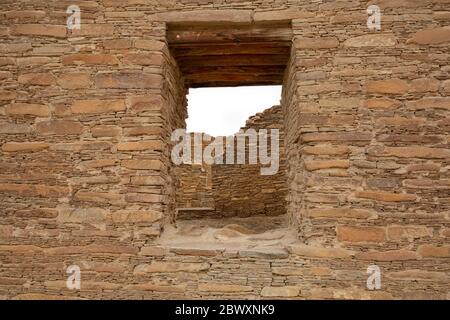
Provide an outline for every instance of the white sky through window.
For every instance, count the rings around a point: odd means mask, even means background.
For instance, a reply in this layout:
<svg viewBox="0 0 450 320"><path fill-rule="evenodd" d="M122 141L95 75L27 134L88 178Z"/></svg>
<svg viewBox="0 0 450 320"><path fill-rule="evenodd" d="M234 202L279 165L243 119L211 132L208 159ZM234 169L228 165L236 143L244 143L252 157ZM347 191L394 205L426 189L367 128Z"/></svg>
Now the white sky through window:
<svg viewBox="0 0 450 320"><path fill-rule="evenodd" d="M244 126L248 118L271 107L280 104L282 86L255 86L253 87L213 88L208 88L190 89L188 97L188 111L187 128L188 132L197 132L206 133L212 136L227 136L235 134Z"/></svg>

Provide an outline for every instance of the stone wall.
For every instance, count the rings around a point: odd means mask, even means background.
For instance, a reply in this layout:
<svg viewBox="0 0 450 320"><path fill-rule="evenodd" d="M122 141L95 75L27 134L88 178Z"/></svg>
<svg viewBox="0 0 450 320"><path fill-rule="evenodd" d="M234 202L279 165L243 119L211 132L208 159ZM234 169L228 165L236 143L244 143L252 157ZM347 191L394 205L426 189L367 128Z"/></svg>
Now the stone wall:
<svg viewBox="0 0 450 320"><path fill-rule="evenodd" d="M112 0L56 2L2 0L0 31L0 298L219 298L436 299L450 298L449 191L449 49L450 41L448 0L244 1L192 1ZM166 22L188 22L291 21L295 36L291 59L285 78L283 103L288 171L288 212L298 231L298 242L285 247L248 250L221 249L217 250L184 249L158 246L157 238L174 217L175 174L169 159L171 130L185 125L185 91L183 79L166 45ZM66 28L67 6L77 3L82 11L82 30L68 34ZM371 32L366 27L368 4L378 4L383 11L381 32ZM377 264L382 272L382 290L367 291L367 266ZM82 291L67 290L67 266L78 265L82 271Z"/></svg>
<svg viewBox="0 0 450 320"><path fill-rule="evenodd" d="M279 130L279 169L276 175L261 175L261 164L253 165L249 163L248 155L251 141L246 140L246 164L220 165L183 165L176 169L179 187L177 193L177 208L212 208L203 212L185 212L179 217L186 218L213 217L217 218L234 216L245 217L256 215L265 215L274 216L286 214L286 198L287 194L286 173L286 167L283 128L283 114L280 106L275 106L250 118L242 129L243 133L250 129L257 130L268 130L269 137L272 130ZM238 153L237 140L235 136L234 149L234 155ZM213 138L210 143L205 143L203 150L215 140ZM269 156L271 154L269 138L268 145Z"/></svg>

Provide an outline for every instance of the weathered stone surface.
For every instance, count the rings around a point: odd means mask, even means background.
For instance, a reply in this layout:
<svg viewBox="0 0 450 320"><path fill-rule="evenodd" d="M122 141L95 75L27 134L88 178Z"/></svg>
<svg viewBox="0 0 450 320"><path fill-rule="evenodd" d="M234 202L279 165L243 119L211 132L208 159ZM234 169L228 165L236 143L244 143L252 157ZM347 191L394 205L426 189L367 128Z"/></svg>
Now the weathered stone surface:
<svg viewBox="0 0 450 320"><path fill-rule="evenodd" d="M202 284L204 283L200 284L199 283L199 288L198 288L200 292L225 292L229 293L238 292L250 292L254 290L251 286L235 285L231 284L213 283L208 283Z"/></svg>
<svg viewBox="0 0 450 320"><path fill-rule="evenodd" d="M67 74L63 74L58 77L57 82L62 88L67 89L80 89L87 88L91 86L91 79L89 74L85 73L71 73Z"/></svg>
<svg viewBox="0 0 450 320"><path fill-rule="evenodd" d="M29 126L24 124L6 123L0 123L0 134L26 134L32 132L32 128Z"/></svg>
<svg viewBox="0 0 450 320"><path fill-rule="evenodd" d="M116 65L120 62L114 55L106 54L73 54L69 55L63 56L62 60L63 64L68 65Z"/></svg>
<svg viewBox="0 0 450 320"><path fill-rule="evenodd" d="M30 85L49 86L55 84L55 80L54 76L50 73L29 73L27 74L23 74L18 76L18 82L22 84Z"/></svg>
<svg viewBox="0 0 450 320"><path fill-rule="evenodd" d="M392 109L400 107L402 103L400 101L392 99L379 98L376 98L372 99L368 99L365 104L366 108L378 110L388 109Z"/></svg>
<svg viewBox="0 0 450 320"><path fill-rule="evenodd" d="M10 115L27 115L39 117L49 117L51 114L50 108L46 105L37 104L15 103L6 107L5 112Z"/></svg>
<svg viewBox="0 0 450 320"><path fill-rule="evenodd" d="M357 253L356 258L361 260L380 261L400 261L417 260L418 256L415 252L406 250L393 250L391 251L374 251Z"/></svg>
<svg viewBox="0 0 450 320"><path fill-rule="evenodd" d="M122 62L126 64L130 64L146 66L160 66L163 64L164 60L163 56L158 54L138 53L131 53L126 55L125 55L122 61Z"/></svg>
<svg viewBox="0 0 450 320"><path fill-rule="evenodd" d="M307 146L306 146L302 149L305 154L316 155L342 155L347 154L351 151L350 150L348 146L336 145L318 145L313 147Z"/></svg>
<svg viewBox="0 0 450 320"><path fill-rule="evenodd" d="M57 247L45 249L45 253L49 255L63 255L96 254L120 254L135 255L138 253L138 249L132 246L118 245L107 244L103 245L99 244L91 244L93 245L81 246Z"/></svg>
<svg viewBox="0 0 450 320"><path fill-rule="evenodd" d="M4 101L13 100L16 98L17 94L15 92L7 90L0 90L0 101Z"/></svg>
<svg viewBox="0 0 450 320"><path fill-rule="evenodd" d="M332 141L349 142L352 141L361 141L363 142L372 140L372 135L367 133L355 132L345 132L343 133L307 133L302 135L302 140L305 142L309 142Z"/></svg>
<svg viewBox="0 0 450 320"><path fill-rule="evenodd" d="M133 285L129 285L125 287L126 290L133 291L148 291L157 292L176 293L182 293L186 291L186 286L184 285L163 285L155 284L151 282L147 283Z"/></svg>
<svg viewBox="0 0 450 320"><path fill-rule="evenodd" d="M131 181L129 182L133 185L150 186L160 185L164 185L165 181L162 177L158 176L133 176L135 177L131 177Z"/></svg>
<svg viewBox="0 0 450 320"><path fill-rule="evenodd" d="M100 114L110 112L116 112L125 111L126 109L125 100L106 100L108 99L102 100L96 99L94 100L83 100L75 101L71 108L72 112L76 114Z"/></svg>
<svg viewBox="0 0 450 320"><path fill-rule="evenodd" d="M362 209L344 208L331 208L327 209L312 209L307 212L307 216L313 218L321 218L342 219L376 219L378 216L374 211Z"/></svg>
<svg viewBox="0 0 450 320"><path fill-rule="evenodd" d="M11 26L10 33L13 35L21 35L41 37L47 37L66 38L66 26L59 25L37 24L19 24Z"/></svg>
<svg viewBox="0 0 450 320"><path fill-rule="evenodd" d="M331 248L311 246L301 245L294 245L289 248L290 253L296 255L309 257L316 258L329 258L343 259L350 258L354 253L350 251L344 249L338 248Z"/></svg>
<svg viewBox="0 0 450 320"><path fill-rule="evenodd" d="M127 142L119 143L116 148L120 151L138 151L153 150L155 151L160 150L158 151L163 150L165 146L162 142L163 141L155 140L149 140L149 141Z"/></svg>
<svg viewBox="0 0 450 320"><path fill-rule="evenodd" d="M108 217L114 224L125 223L152 223L161 220L163 216L161 212L155 211L123 210L119 210L121 211L111 212Z"/></svg>
<svg viewBox="0 0 450 320"><path fill-rule="evenodd" d="M222 23L248 23L248 24L252 22L252 10L200 10L196 12L189 12L175 11L155 14L150 17L150 21L160 21L172 23L178 23L182 22L185 23L189 22L194 23L203 23L207 22Z"/></svg>
<svg viewBox="0 0 450 320"><path fill-rule="evenodd" d="M370 149L369 152L370 155L380 157L386 157L409 158L413 158L436 159L444 159L450 157L450 149L432 148L428 147L424 147L418 146L420 147L375 147Z"/></svg>
<svg viewBox="0 0 450 320"><path fill-rule="evenodd" d="M256 11L253 16L253 20L256 22L266 22L285 21L289 22L293 19L298 19L309 18L314 17L314 13L302 10L298 10L294 8L295 9L290 9L270 11Z"/></svg>
<svg viewBox="0 0 450 320"><path fill-rule="evenodd" d="M108 192L110 193L102 192L79 191L74 195L74 199L78 201L87 202L99 203L116 204L123 204L124 202L124 196L118 193Z"/></svg>
<svg viewBox="0 0 450 320"><path fill-rule="evenodd" d="M288 252L283 248L256 248L252 250L247 250L239 251L239 256L244 257L256 258L271 259L284 259L288 257Z"/></svg>
<svg viewBox="0 0 450 320"><path fill-rule="evenodd" d="M32 47L30 43L4 43L0 44L0 53L20 53L28 51L32 49Z"/></svg>
<svg viewBox="0 0 450 320"><path fill-rule="evenodd" d="M315 50L320 49L329 49L336 48L339 46L339 42L337 38L332 37L314 38L310 38L296 37L294 40L294 44L296 48L301 50L304 49L311 49Z"/></svg>
<svg viewBox="0 0 450 320"><path fill-rule="evenodd" d="M5 152L36 152L44 150L49 148L49 144L40 142L28 142L18 143L10 142L2 145L2 151Z"/></svg>
<svg viewBox="0 0 450 320"><path fill-rule="evenodd" d="M350 161L346 160L327 160L321 161L315 160L317 161L305 161L305 164L306 170L311 171L336 168L347 169L350 167Z"/></svg>
<svg viewBox="0 0 450 320"><path fill-rule="evenodd" d="M134 275L141 275L149 273L166 273L187 272L197 273L200 272L207 271L211 266L207 263L183 263L165 262L161 262L155 261L150 264L141 264L137 266L134 270Z"/></svg>
<svg viewBox="0 0 450 320"><path fill-rule="evenodd" d="M345 41L344 44L345 47L358 47L356 48L363 47L391 47L397 45L397 39L393 34L389 33L387 34L373 34L367 35L351 38Z"/></svg>
<svg viewBox="0 0 450 320"><path fill-rule="evenodd" d="M418 249L418 253L424 258L446 258L450 257L450 247L449 245L441 246L440 246L428 244L424 245L420 245Z"/></svg>
<svg viewBox="0 0 450 320"><path fill-rule="evenodd" d="M300 289L297 287L289 286L285 286L287 287L264 287L261 292L261 296L264 297L274 297L272 298L279 297L286 297L284 298L294 297L298 296L300 293Z"/></svg>
<svg viewBox="0 0 450 320"><path fill-rule="evenodd" d="M113 125L98 125L100 126L93 127L91 130L92 136L97 138L106 137L116 137L120 135L121 135L122 131L121 127Z"/></svg>
<svg viewBox="0 0 450 320"><path fill-rule="evenodd" d="M83 24L82 28L73 30L72 31L70 35L72 37L101 37L112 36L114 33L114 26L111 24L103 24L97 23L93 24L87 23L83 23Z"/></svg>
<svg viewBox="0 0 450 320"><path fill-rule="evenodd" d="M439 97L427 97L422 99L413 101L408 101L406 105L408 109L415 110L441 109L446 110L450 110L450 98L444 97L443 98Z"/></svg>
<svg viewBox="0 0 450 320"><path fill-rule="evenodd" d="M97 88L112 89L116 88L119 89L149 89L154 88L156 89L161 87L163 82L163 78L159 75L155 74L131 73L98 73L95 78L95 83Z"/></svg>
<svg viewBox="0 0 450 320"><path fill-rule="evenodd" d="M391 80L369 81L366 83L367 92L371 93L392 94L403 95L409 90L409 86L407 82L403 80L397 79L389 79Z"/></svg>
<svg viewBox="0 0 450 320"><path fill-rule="evenodd" d="M55 120L53 121L46 121L40 122L36 124L36 130L38 134L45 135L80 135L83 131L83 125L79 122L75 121L63 120Z"/></svg>
<svg viewBox="0 0 450 320"><path fill-rule="evenodd" d="M359 227L341 226L337 226L337 236L339 241L348 242L384 242L386 239L386 232L384 228L376 227Z"/></svg>
<svg viewBox="0 0 450 320"><path fill-rule="evenodd" d="M444 281L447 277L444 272L438 272L413 269L415 270L410 270L391 272L387 273L385 276L392 279L416 281Z"/></svg>
<svg viewBox="0 0 450 320"><path fill-rule="evenodd" d="M354 194L356 198L368 199L373 200L387 202L403 202L416 201L417 198L418 197L412 194L398 193L387 192L383 191L358 191Z"/></svg>
<svg viewBox="0 0 450 320"><path fill-rule="evenodd" d="M40 185L22 184L0 184L0 191L6 194L15 195L13 196L30 197L53 198L58 198L66 196L69 194L69 190L67 187L55 186Z"/></svg>
<svg viewBox="0 0 450 320"><path fill-rule="evenodd" d="M139 170L160 170L162 167L162 162L159 160L125 160L123 161L122 162L122 166L128 169Z"/></svg>
<svg viewBox="0 0 450 320"><path fill-rule="evenodd" d="M423 30L418 32L414 34L410 40L408 40L408 43L416 43L420 45L435 45L450 42L450 27L442 27L438 28Z"/></svg>

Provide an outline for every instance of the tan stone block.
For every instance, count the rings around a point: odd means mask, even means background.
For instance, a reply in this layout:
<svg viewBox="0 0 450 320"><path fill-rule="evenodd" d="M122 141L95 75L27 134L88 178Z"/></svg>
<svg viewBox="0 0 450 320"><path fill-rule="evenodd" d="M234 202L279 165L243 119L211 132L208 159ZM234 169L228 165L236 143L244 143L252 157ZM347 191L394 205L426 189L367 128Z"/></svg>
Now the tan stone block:
<svg viewBox="0 0 450 320"><path fill-rule="evenodd" d="M440 246L439 246L428 244L424 245L420 245L418 249L418 253L424 258L446 258L450 257L450 245Z"/></svg>
<svg viewBox="0 0 450 320"><path fill-rule="evenodd" d="M135 177L131 177L131 181L129 182L133 185L146 186L160 186L165 184L165 179L160 176L133 176Z"/></svg>
<svg viewBox="0 0 450 320"><path fill-rule="evenodd" d="M16 196L29 197L54 198L58 198L66 196L69 194L69 190L67 187L55 186L37 185L25 184L0 184L0 191L7 194L11 194Z"/></svg>
<svg viewBox="0 0 450 320"><path fill-rule="evenodd" d="M181 272L196 273L209 270L211 264L207 263L186 263L168 262L154 261L150 264L141 264L135 267L134 271L134 275L144 275L148 273L176 273Z"/></svg>
<svg viewBox="0 0 450 320"><path fill-rule="evenodd" d="M160 195L160 194L140 193L128 193L126 196L126 201L130 203L144 203L155 204L162 203L164 200L164 196Z"/></svg>
<svg viewBox="0 0 450 320"><path fill-rule="evenodd" d="M302 149L303 153L310 155L343 155L347 154L351 151L350 150L348 146L336 145L327 144L323 144L323 145L310 146L306 146Z"/></svg>
<svg viewBox="0 0 450 320"><path fill-rule="evenodd" d="M150 21L159 21L171 23L212 23L210 22L219 23L243 23L248 24L252 23L253 10L229 9L214 10L202 9L204 10L188 11L173 11L155 14L149 17Z"/></svg>
<svg viewBox="0 0 450 320"><path fill-rule="evenodd" d="M104 89L153 89L157 89L161 88L163 83L163 79L161 75L157 74L131 73L123 72L118 73L100 73L96 75L95 79L96 87Z"/></svg>
<svg viewBox="0 0 450 320"><path fill-rule="evenodd" d="M412 38L407 41L407 43L415 43L421 45L435 45L450 42L450 27L442 27L430 29L422 30L413 34Z"/></svg>
<svg viewBox="0 0 450 320"><path fill-rule="evenodd" d="M341 226L337 226L337 237L339 241L346 242L374 242L378 243L386 241L386 229L379 227L363 227Z"/></svg>
<svg viewBox="0 0 450 320"><path fill-rule="evenodd" d="M415 110L422 110L435 109L450 110L450 96L449 98L445 97L427 97L422 99L413 101L408 101L406 104L408 109Z"/></svg>
<svg viewBox="0 0 450 320"><path fill-rule="evenodd" d="M40 122L36 124L36 130L38 134L45 135L78 135L82 134L83 130L83 125L79 122L75 121L63 120L54 120L50 121L46 121Z"/></svg>
<svg viewBox="0 0 450 320"><path fill-rule="evenodd" d="M116 65L120 62L114 55L108 54L86 54L81 53L68 55L63 56L62 61L63 65Z"/></svg>
<svg viewBox="0 0 450 320"><path fill-rule="evenodd" d="M66 26L59 25L39 24L20 24L16 25L12 25L10 31L11 35L15 35L38 36L48 37L65 38L66 36Z"/></svg>
<svg viewBox="0 0 450 320"><path fill-rule="evenodd" d="M157 246L144 246L146 247L142 247L140 251L140 255L147 256L154 256L161 257L166 256L169 252L169 250L163 247Z"/></svg>
<svg viewBox="0 0 450 320"><path fill-rule="evenodd" d="M16 103L7 106L5 109L6 114L11 115L27 115L39 117L49 117L51 114L50 108L46 105L36 104Z"/></svg>
<svg viewBox="0 0 450 320"><path fill-rule="evenodd" d="M161 212L152 210L121 210L110 213L108 216L112 223L118 224L123 223L148 223L150 224L158 221L162 219L163 215Z"/></svg>
<svg viewBox="0 0 450 320"><path fill-rule="evenodd" d="M75 200L83 202L104 203L115 205L125 204L124 203L124 198L122 194L110 192L109 193L103 192L80 191L79 191L75 194L74 198Z"/></svg>
<svg viewBox="0 0 450 320"><path fill-rule="evenodd" d="M348 160L328 160L318 161L320 160L311 161L307 160L306 162L305 160L305 166L306 170L311 171L321 170L325 169L338 168L348 169L350 166L350 161Z"/></svg>
<svg viewBox="0 0 450 320"><path fill-rule="evenodd" d="M177 293L182 293L186 291L186 285L165 285L155 284L150 282L148 283L132 285L125 286L125 290L136 291L148 291L156 292Z"/></svg>
<svg viewBox="0 0 450 320"><path fill-rule="evenodd" d="M112 125L98 125L100 126L96 126L91 129L92 136L97 138L102 137L116 137L121 135L122 131L120 127Z"/></svg>
<svg viewBox="0 0 450 320"><path fill-rule="evenodd" d="M119 143L117 146L118 151L144 151L148 150L159 151L163 150L165 148L165 144L162 141L158 140L151 140L149 141L127 142Z"/></svg>
<svg viewBox="0 0 450 320"><path fill-rule="evenodd" d="M357 253L356 258L361 260L380 261L400 261L417 260L419 257L415 252L406 250L393 250L391 251L373 251Z"/></svg>
<svg viewBox="0 0 450 320"><path fill-rule="evenodd" d="M307 133L302 135L303 142L312 142L331 141L350 142L354 141L356 142L360 141L363 142L370 142L372 139L372 134L360 132L342 132L332 133L324 132L322 133Z"/></svg>
<svg viewBox="0 0 450 320"><path fill-rule="evenodd" d="M344 42L344 47L354 47L358 48L365 47L392 47L397 45L397 40L395 36L391 33L384 34L372 34L355 37L349 39Z"/></svg>
<svg viewBox="0 0 450 320"><path fill-rule="evenodd" d="M130 106L130 110L134 113L138 113L146 111L161 111L163 107L163 98L159 95L147 95L145 96L133 96L129 97L128 101Z"/></svg>
<svg viewBox="0 0 450 320"><path fill-rule="evenodd" d="M0 245L0 252L7 252L13 254L41 254L43 251L43 249L39 247L32 245Z"/></svg>
<svg viewBox="0 0 450 320"><path fill-rule="evenodd" d="M356 198L368 199L377 201L388 202L406 202L415 201L417 200L417 196L411 194L397 193L388 192L382 191L358 191L354 194Z"/></svg>
<svg viewBox="0 0 450 320"><path fill-rule="evenodd" d="M299 296L301 290L297 287L290 286L286 286L284 287L264 287L261 292L261 296L264 297L274 297L272 298L278 297L282 297L286 298L295 297Z"/></svg>
<svg viewBox="0 0 450 320"><path fill-rule="evenodd" d="M139 53L131 53L125 55L122 61L125 64L137 65L148 66L162 66L164 62L164 58L163 55L159 54Z"/></svg>
<svg viewBox="0 0 450 320"><path fill-rule="evenodd" d="M83 23L81 29L76 29L71 31L70 36L71 37L100 37L113 36L114 34L114 25L110 24L106 24L94 23L96 24Z"/></svg>
<svg viewBox="0 0 450 320"><path fill-rule="evenodd" d="M159 160L123 160L122 162L122 166L128 169L137 170L161 170L163 166L162 162Z"/></svg>
<svg viewBox="0 0 450 320"><path fill-rule="evenodd" d="M208 249L204 249L184 248L170 248L170 252L172 252L178 255L194 256L201 257L211 257L216 256L222 254L223 250Z"/></svg>
<svg viewBox="0 0 450 320"><path fill-rule="evenodd" d="M341 208L321 208L319 209L312 209L307 211L306 216L313 218L322 218L343 219L375 219L379 216L376 213L370 210L363 209Z"/></svg>
<svg viewBox="0 0 450 320"><path fill-rule="evenodd" d="M19 83L28 85L32 85L49 86L55 84L55 79L51 73L28 73L30 74L25 74L19 75L18 80Z"/></svg>
<svg viewBox="0 0 450 320"><path fill-rule="evenodd" d="M437 159L445 159L450 157L450 149L437 148L423 147L419 146L419 147L376 147L368 149L371 156L382 157L412 158Z"/></svg>
<svg viewBox="0 0 450 320"><path fill-rule="evenodd" d="M127 136L133 137L138 136L162 136L165 130L161 127L155 126L138 126L140 127L126 128L124 130L124 135Z"/></svg>
<svg viewBox="0 0 450 320"><path fill-rule="evenodd" d="M254 289L250 286L238 285L231 284L217 283L203 283L199 284L198 289L201 292L217 292L222 293L220 292L226 293L247 292L252 292L253 290Z"/></svg>
<svg viewBox="0 0 450 320"><path fill-rule="evenodd" d="M396 116L394 117L381 117L377 119L375 125L378 127L387 127L391 126L408 127L413 127L415 128L425 124L426 120L425 118L420 118L416 117L410 118Z"/></svg>
<svg viewBox="0 0 450 320"><path fill-rule="evenodd" d="M407 82L403 80L397 79L391 79L387 80L373 81L368 81L366 85L367 92L371 93L390 94L397 94L402 95L408 92L409 86Z"/></svg>
<svg viewBox="0 0 450 320"><path fill-rule="evenodd" d="M68 255L91 254L119 254L136 255L139 249L131 246L120 245L106 244L92 244L85 246L75 246L59 247L49 248L45 249L45 253L49 255Z"/></svg>
<svg viewBox="0 0 450 320"><path fill-rule="evenodd" d="M354 253L350 251L344 249L338 248L330 248L313 246L301 245L293 245L289 247L289 250L292 254L302 256L316 258L326 258L345 259L350 258Z"/></svg>
<svg viewBox="0 0 450 320"><path fill-rule="evenodd" d="M78 300L82 300L81 298L73 296L53 295L38 293L27 293L25 294L20 294L13 297L13 300L27 300L32 301L37 300L37 301L41 300L48 301L55 301Z"/></svg>
<svg viewBox="0 0 450 320"><path fill-rule="evenodd" d="M433 78L422 78L420 79L416 79L411 82L411 91L416 92L422 93L429 92L435 92L439 90L440 83L441 82Z"/></svg>
<svg viewBox="0 0 450 320"><path fill-rule="evenodd" d="M4 101L13 100L15 99L17 95L16 92L7 90L0 90L0 101Z"/></svg>
<svg viewBox="0 0 450 320"><path fill-rule="evenodd" d="M86 161L82 162L81 165L88 168L102 168L114 166L116 165L116 160L112 159L97 159L99 160Z"/></svg>
<svg viewBox="0 0 450 320"><path fill-rule="evenodd" d="M105 49L110 50L120 50L127 49L131 48L133 44L131 39L114 39L112 40L107 40L103 41L103 45Z"/></svg>
<svg viewBox="0 0 450 320"><path fill-rule="evenodd" d="M152 51L162 51L165 46L165 43L161 41L154 40L140 39L136 39L134 42L134 47L140 49Z"/></svg>
<svg viewBox="0 0 450 320"><path fill-rule="evenodd" d="M438 272L422 270L414 269L412 270L398 271L386 273L387 278L399 280L420 281L444 281L448 278L445 272Z"/></svg>
<svg viewBox="0 0 450 320"><path fill-rule="evenodd" d="M257 11L254 13L253 20L256 22L266 22L283 21L290 22L294 19L301 19L315 17L315 13L312 12L302 11L295 9L288 9L283 10L263 11Z"/></svg>
<svg viewBox="0 0 450 320"><path fill-rule="evenodd" d="M5 17L11 19L41 19L45 17L46 16L46 12L45 11L37 10L12 10L14 11L9 11L5 12Z"/></svg>
<svg viewBox="0 0 450 320"><path fill-rule="evenodd" d="M76 114L99 114L117 112L125 111L126 109L125 100L107 100L93 99L91 100L83 100L75 101L71 108L72 112Z"/></svg>
<svg viewBox="0 0 450 320"><path fill-rule="evenodd" d="M0 53L22 53L28 51L32 49L31 43L27 42L23 43L4 43L0 44ZM12 58L10 62L12 62L13 64L13 62ZM4 58L7 59L9 58ZM10 64L12 63L7 63Z"/></svg>
<svg viewBox="0 0 450 320"><path fill-rule="evenodd" d="M59 214L57 220L58 222L63 223L69 223L92 224L103 224L106 222L106 218L108 213L107 211L101 208L75 208L75 209L67 207L59 210Z"/></svg>
<svg viewBox="0 0 450 320"><path fill-rule="evenodd" d="M309 49L315 50L320 49L331 49L336 48L339 46L339 42L337 38L333 37L320 37L312 38L296 37L294 40L294 45L296 49L302 49L300 50Z"/></svg>
<svg viewBox="0 0 450 320"><path fill-rule="evenodd" d="M41 142L25 142L21 143L9 142L2 145L2 151L5 152L36 152L44 150L49 148L49 144Z"/></svg>
<svg viewBox="0 0 450 320"><path fill-rule="evenodd" d="M444 92L449 93L450 93L450 80L447 80L442 83L442 88Z"/></svg>
<svg viewBox="0 0 450 320"><path fill-rule="evenodd" d="M402 104L401 101L396 100L392 99L376 98L372 99L368 99L365 103L365 107L369 109L376 109L374 110L380 109L382 110L387 109L395 109L401 107Z"/></svg>
<svg viewBox="0 0 450 320"><path fill-rule="evenodd" d="M89 74L83 73L71 73L67 74L62 74L58 77L57 82L62 88L67 89L76 89L89 88L91 85L91 78Z"/></svg>

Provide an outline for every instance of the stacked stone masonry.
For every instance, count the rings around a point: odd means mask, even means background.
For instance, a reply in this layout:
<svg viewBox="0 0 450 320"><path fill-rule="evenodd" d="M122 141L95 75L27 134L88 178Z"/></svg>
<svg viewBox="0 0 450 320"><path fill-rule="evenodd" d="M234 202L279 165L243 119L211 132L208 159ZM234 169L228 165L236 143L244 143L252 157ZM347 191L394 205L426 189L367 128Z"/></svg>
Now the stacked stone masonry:
<svg viewBox="0 0 450 320"><path fill-rule="evenodd" d="M352 299L450 299L450 280L450 176L449 117L450 103L450 12L448 0L396 0L274 1L208 0L156 1L152 0L22 1L2 0L0 19L0 299L118 299L227 298ZM214 22L222 24L291 21L294 35L291 56L285 73L282 105L287 166L287 209L292 229L298 230L298 244L270 250L194 250L158 246L157 241L166 227L175 221L176 170L170 160L170 135L175 128L185 127L187 88L166 40L167 22ZM382 31L369 31L366 26L368 5L378 4L382 11ZM82 29L68 33L66 8L75 3L82 10ZM382 272L382 290L369 291L366 287L368 265L377 264ZM82 271L82 291L67 290L67 266L78 265Z"/></svg>

